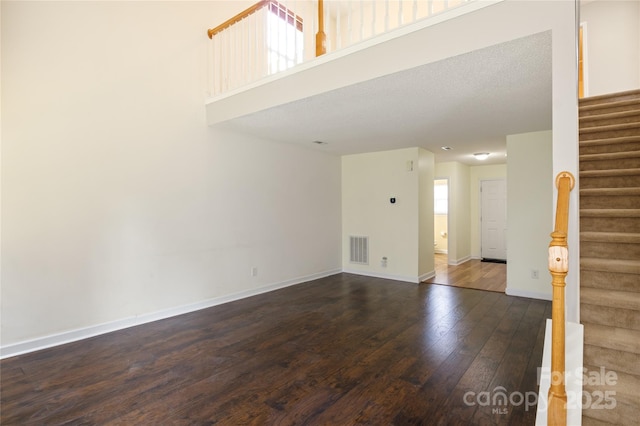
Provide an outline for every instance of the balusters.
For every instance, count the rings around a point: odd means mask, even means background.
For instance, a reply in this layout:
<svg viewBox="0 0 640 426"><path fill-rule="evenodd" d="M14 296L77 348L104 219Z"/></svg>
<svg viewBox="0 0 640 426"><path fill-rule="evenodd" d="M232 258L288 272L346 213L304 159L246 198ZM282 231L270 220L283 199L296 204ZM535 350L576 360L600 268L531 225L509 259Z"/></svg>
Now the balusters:
<svg viewBox="0 0 640 426"><path fill-rule="evenodd" d="M375 36L376 34L376 17L377 1L375 0L372 3L372 21L371 36Z"/></svg>
<svg viewBox="0 0 640 426"><path fill-rule="evenodd" d="M316 43L316 56L324 53L327 45L332 51L343 48L426 17L432 16L476 0L413 0L406 4L409 0L260 0L254 5L207 32L212 40L209 48L207 90L213 95L233 89L263 77L289 68L313 57L313 37ZM303 34L298 32L298 16L304 17ZM306 50L310 56L303 55Z"/></svg>
<svg viewBox="0 0 640 426"><path fill-rule="evenodd" d="M293 29L294 27L293 34L294 39L293 42L293 50L294 48L293 57L293 64L296 65L299 63L298 52L298 48L299 40L297 28L297 19L295 14L297 13L298 9L297 1L294 0L291 7L294 14L293 18Z"/></svg>
<svg viewBox="0 0 640 426"><path fill-rule="evenodd" d="M360 41L364 39L364 0L360 0Z"/></svg>
<svg viewBox="0 0 640 426"><path fill-rule="evenodd" d="M347 21L348 45L352 45L352 34L353 30L352 25L352 1L348 0L347 13Z"/></svg>
<svg viewBox="0 0 640 426"><path fill-rule="evenodd" d="M336 50L341 48L342 46L342 38L341 21L340 17L341 17L341 8L340 4L336 2L336 39L335 48Z"/></svg>
<svg viewBox="0 0 640 426"><path fill-rule="evenodd" d="M385 6L384 26L384 32L387 32L389 29L389 0L384 0Z"/></svg>

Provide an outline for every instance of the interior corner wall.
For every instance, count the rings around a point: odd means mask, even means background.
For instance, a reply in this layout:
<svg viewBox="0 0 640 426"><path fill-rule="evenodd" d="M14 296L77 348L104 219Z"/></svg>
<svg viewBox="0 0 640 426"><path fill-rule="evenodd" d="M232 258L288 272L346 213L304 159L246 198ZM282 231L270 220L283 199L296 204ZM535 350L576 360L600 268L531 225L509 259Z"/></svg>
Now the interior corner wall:
<svg viewBox="0 0 640 426"><path fill-rule="evenodd" d="M1 349L33 347L128 324L133 325L143 318L203 305L341 271L341 158L290 144L282 144L208 128L205 121L206 68L208 39L203 31L215 21L227 19L234 2L2 2L1 32L2 184Z"/></svg>
<svg viewBox="0 0 640 426"><path fill-rule="evenodd" d="M420 148L418 153L419 157L419 163L418 167L419 175L419 233L420 237L419 242L419 267L418 274L421 281L435 276L434 242L434 182L435 174L434 165L435 157L433 153L424 149Z"/></svg>
<svg viewBox="0 0 640 426"><path fill-rule="evenodd" d="M586 74L585 96L593 96L635 89L640 89L640 1L617 1L607 0L589 2L581 5L580 12L580 22L586 24L585 53Z"/></svg>
<svg viewBox="0 0 640 426"><path fill-rule="evenodd" d="M552 163L552 131L544 131L507 136L507 173L508 177L507 194L507 281L506 294L511 295L551 300L552 291L547 259L549 236L553 229L553 193L554 181ZM538 279L532 278L532 271L537 271Z"/></svg>
<svg viewBox="0 0 640 426"><path fill-rule="evenodd" d="M342 260L344 272L383 277L411 282L419 282L419 264L418 260L419 246L419 172L417 166L408 171L407 162L413 162L414 166L419 164L419 148L409 148L397 150L342 156ZM369 264L350 263L349 236L365 236L369 238ZM383 257L387 258L386 267L382 262ZM390 202L390 198L395 198L395 203Z"/></svg>
<svg viewBox="0 0 640 426"><path fill-rule="evenodd" d="M470 167L464 164L457 162L435 163L435 178L447 178L449 181L449 216L448 263L454 265L463 263L471 258L470 233Z"/></svg>
<svg viewBox="0 0 640 426"><path fill-rule="evenodd" d="M471 194L470 201L470 233L471 257L477 259L481 259L481 236L480 205L480 185L482 180L507 179L507 168L506 164L499 164L497 165L475 166L470 166L470 190Z"/></svg>

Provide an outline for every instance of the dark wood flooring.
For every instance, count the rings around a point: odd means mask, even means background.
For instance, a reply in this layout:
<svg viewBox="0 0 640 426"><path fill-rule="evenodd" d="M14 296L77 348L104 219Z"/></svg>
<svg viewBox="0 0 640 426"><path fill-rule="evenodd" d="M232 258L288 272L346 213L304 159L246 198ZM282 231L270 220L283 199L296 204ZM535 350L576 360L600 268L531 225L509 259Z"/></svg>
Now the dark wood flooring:
<svg viewBox="0 0 640 426"><path fill-rule="evenodd" d="M525 410L525 405L487 406L465 404L465 396L472 403L480 392L496 393L501 385L507 392L537 392L537 368L541 363L545 321L550 315L550 302L511 297L498 293L427 284L418 285L345 274L338 275L176 317L0 361L1 421L2 425L115 424L133 425L198 424L244 425L461 424L534 424L535 406Z"/></svg>
<svg viewBox="0 0 640 426"><path fill-rule="evenodd" d="M436 276L424 282L429 283L454 286L458 287L500 292L504 293L506 289L506 264L499 263L483 262L477 259L472 259L459 265L448 265L447 254L435 254L435 268Z"/></svg>

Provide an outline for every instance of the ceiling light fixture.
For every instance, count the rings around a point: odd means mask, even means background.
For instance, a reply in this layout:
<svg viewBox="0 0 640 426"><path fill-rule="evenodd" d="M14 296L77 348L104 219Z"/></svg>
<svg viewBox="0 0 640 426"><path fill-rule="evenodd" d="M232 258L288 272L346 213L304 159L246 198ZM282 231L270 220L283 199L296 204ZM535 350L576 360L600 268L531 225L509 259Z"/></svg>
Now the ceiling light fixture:
<svg viewBox="0 0 640 426"><path fill-rule="evenodd" d="M442 146L441 149L447 151L452 150L452 147L446 146Z"/></svg>
<svg viewBox="0 0 640 426"><path fill-rule="evenodd" d="M312 142L312 143L319 145L326 145L329 143L322 141L317 140Z"/></svg>
<svg viewBox="0 0 640 426"><path fill-rule="evenodd" d="M473 154L475 158L482 161L482 160L486 160L489 156L491 154L487 153L475 153Z"/></svg>

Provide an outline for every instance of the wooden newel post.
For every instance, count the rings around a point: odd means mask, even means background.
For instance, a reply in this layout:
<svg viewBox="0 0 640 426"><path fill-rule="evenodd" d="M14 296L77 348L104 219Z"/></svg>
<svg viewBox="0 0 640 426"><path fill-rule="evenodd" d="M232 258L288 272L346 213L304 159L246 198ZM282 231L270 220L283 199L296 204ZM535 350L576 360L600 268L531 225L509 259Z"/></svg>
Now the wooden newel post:
<svg viewBox="0 0 640 426"><path fill-rule="evenodd" d="M552 298L552 339L551 362L551 383L548 394L548 403L547 424L565 426L567 421L566 405L567 399L565 383L565 279L568 272L568 247L567 243L569 200L569 195L575 184L575 179L570 172L561 172L556 179L556 186L558 190L555 230L551 234L552 239L548 252L548 265L552 278L553 293Z"/></svg>
<svg viewBox="0 0 640 426"><path fill-rule="evenodd" d="M326 35L324 31L324 19L323 0L318 0L318 32L316 35L316 57L322 55L326 53Z"/></svg>

